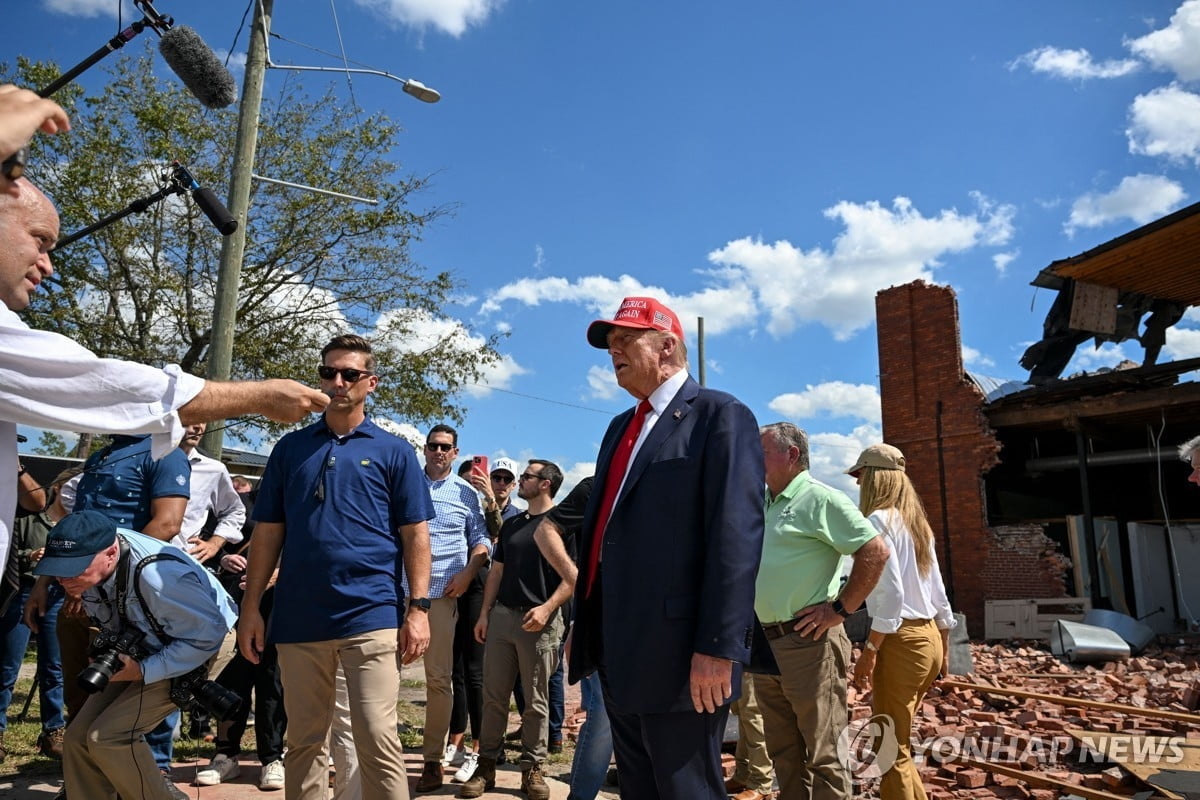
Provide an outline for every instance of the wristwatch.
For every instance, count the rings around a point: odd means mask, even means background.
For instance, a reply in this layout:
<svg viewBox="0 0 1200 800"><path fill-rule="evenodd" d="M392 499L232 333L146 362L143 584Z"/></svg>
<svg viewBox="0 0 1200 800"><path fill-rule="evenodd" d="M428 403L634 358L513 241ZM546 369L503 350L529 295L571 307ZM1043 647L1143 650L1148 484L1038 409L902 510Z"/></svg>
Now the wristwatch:
<svg viewBox="0 0 1200 800"><path fill-rule="evenodd" d="M880 648L868 639L864 644L865 651L878 652Z"/></svg>
<svg viewBox="0 0 1200 800"><path fill-rule="evenodd" d="M840 616L844 619L849 617L850 613L844 606L839 598L835 598L831 603L832 609Z"/></svg>
<svg viewBox="0 0 1200 800"><path fill-rule="evenodd" d="M408 603L409 608L428 612L431 608L432 603L430 599L426 597L427 598L411 598Z"/></svg>

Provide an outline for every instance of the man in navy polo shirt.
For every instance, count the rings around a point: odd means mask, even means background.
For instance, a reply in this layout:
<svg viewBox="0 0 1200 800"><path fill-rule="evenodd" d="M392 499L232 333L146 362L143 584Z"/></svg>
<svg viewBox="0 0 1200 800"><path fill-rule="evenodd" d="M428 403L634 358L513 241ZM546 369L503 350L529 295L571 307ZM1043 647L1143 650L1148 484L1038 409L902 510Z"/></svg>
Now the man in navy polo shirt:
<svg viewBox="0 0 1200 800"><path fill-rule="evenodd" d="M258 603L279 563L269 639L277 646L288 723L285 783L286 800L323 800L328 790L328 767L324 749L334 713L335 677L339 662L344 669L364 800L408 800L408 784L397 729L398 651L406 664L421 656L429 644L428 597L431 561L427 521L434 516L428 486L411 444L375 425L365 414L365 399L379 384L369 343L359 336L345 335L334 338L322 351L321 387L332 399L321 421L283 437L271 453L254 509L255 528L238 631L239 648L247 659L257 664L267 637ZM412 592L407 615L400 607L401 562Z"/></svg>

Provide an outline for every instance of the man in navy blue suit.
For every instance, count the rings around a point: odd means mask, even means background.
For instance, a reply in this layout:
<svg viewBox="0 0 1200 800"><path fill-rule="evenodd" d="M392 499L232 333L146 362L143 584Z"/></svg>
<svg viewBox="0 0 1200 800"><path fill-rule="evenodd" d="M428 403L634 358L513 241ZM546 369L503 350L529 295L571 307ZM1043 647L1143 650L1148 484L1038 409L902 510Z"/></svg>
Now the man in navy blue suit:
<svg viewBox="0 0 1200 800"><path fill-rule="evenodd" d="M618 383L641 403L613 419L601 443L595 486L584 515L570 669L572 683L598 668L611 725L623 799L634 800L725 798L719 751L728 711L752 642L754 584L762 548L764 467L757 422L747 407L728 394L703 388L689 377L682 329L675 313L651 297L628 297L611 320L597 320L588 327L587 342L609 352Z"/></svg>

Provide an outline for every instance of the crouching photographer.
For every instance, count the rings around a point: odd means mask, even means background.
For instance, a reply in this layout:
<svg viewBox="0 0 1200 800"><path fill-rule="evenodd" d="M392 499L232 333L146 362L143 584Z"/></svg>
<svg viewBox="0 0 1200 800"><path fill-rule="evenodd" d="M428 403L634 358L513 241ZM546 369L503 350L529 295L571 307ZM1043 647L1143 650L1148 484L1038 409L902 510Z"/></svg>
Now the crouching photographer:
<svg viewBox="0 0 1200 800"><path fill-rule="evenodd" d="M52 531L34 574L56 577L69 594L82 594L84 608L100 631L90 665L77 677L81 686L92 693L66 730L63 761L65 786L71 798L122 797L143 800L169 800L175 793L166 784L143 737L177 707L200 701L218 716L237 701L206 681L205 666L237 619L236 607L214 576L176 548L145 535L117 527L102 513L86 511L66 516ZM39 611L37 598L31 598L31 616Z"/></svg>

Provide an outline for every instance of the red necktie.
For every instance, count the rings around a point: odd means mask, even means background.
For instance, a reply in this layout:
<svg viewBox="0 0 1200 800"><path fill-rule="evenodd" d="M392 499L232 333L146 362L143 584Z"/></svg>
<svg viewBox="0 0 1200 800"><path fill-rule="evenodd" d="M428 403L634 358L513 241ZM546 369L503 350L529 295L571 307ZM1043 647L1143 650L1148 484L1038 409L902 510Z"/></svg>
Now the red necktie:
<svg viewBox="0 0 1200 800"><path fill-rule="evenodd" d="M598 570L603 535L619 490L623 482L635 444L643 427L647 413L652 409L648 400L642 400L637 407L635 413L617 446L607 472L601 504L594 529L588 560L589 569L584 598L589 597L593 588Z"/></svg>

